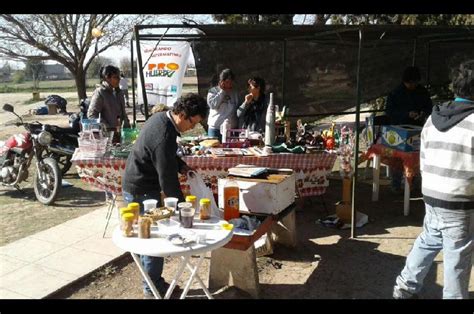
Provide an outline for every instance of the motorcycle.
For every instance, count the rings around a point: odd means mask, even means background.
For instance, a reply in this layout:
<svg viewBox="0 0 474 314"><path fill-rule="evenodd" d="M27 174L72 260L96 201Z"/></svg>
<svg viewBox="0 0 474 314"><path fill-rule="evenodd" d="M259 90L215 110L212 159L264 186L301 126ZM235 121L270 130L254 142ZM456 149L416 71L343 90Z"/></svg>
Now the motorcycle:
<svg viewBox="0 0 474 314"><path fill-rule="evenodd" d="M56 160L63 176L65 175L72 165L71 160L75 150L78 146L78 141L80 129L80 121L87 118L87 111L91 100L87 99L81 99L80 104L80 112L71 114L69 117L69 128L63 128L51 125L49 129L52 135L52 139L51 144L46 148L44 156L46 157L50 157Z"/></svg>
<svg viewBox="0 0 474 314"><path fill-rule="evenodd" d="M56 160L52 158L44 156L44 152L50 144L52 140L52 136L49 130L51 126L41 124L40 122L30 123L23 122L22 118L14 112L14 107L8 104L4 104L2 110L12 113L18 117L20 121L15 123L16 126L22 126L28 131L23 133L12 136L0 146L0 181L3 185L12 186L20 190L19 184L27 179L29 174L28 170L34 157L36 158L35 166L35 174L33 178L33 186L36 197L42 204L49 205L54 202L61 186L62 177Z"/></svg>

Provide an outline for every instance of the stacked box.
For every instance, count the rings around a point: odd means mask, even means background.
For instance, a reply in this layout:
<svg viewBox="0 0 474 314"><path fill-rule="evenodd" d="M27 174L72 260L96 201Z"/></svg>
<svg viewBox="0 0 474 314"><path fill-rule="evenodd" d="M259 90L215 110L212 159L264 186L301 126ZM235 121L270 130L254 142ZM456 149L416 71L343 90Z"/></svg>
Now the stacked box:
<svg viewBox="0 0 474 314"><path fill-rule="evenodd" d="M413 125L391 125L387 126L382 126L382 144L388 147L399 150L407 152L418 151L420 150L420 138L422 127Z"/></svg>

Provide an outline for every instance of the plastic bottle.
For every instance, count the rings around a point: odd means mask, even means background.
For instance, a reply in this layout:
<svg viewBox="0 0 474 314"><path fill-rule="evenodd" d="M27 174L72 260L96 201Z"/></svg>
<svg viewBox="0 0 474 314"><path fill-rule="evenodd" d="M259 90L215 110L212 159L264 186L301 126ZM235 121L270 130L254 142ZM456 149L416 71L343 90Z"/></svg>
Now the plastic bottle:
<svg viewBox="0 0 474 314"><path fill-rule="evenodd" d="M236 181L229 177L224 187L224 220L230 221L228 220L235 218L239 218L239 187Z"/></svg>
<svg viewBox="0 0 474 314"><path fill-rule="evenodd" d="M222 143L226 143L227 141L227 131L230 127L230 123L228 119L225 119L222 125L221 130L222 139Z"/></svg>
<svg viewBox="0 0 474 314"><path fill-rule="evenodd" d="M274 144L275 138L275 108L273 102L273 93L270 93L269 98L269 102L266 114L265 133L265 146L271 146Z"/></svg>

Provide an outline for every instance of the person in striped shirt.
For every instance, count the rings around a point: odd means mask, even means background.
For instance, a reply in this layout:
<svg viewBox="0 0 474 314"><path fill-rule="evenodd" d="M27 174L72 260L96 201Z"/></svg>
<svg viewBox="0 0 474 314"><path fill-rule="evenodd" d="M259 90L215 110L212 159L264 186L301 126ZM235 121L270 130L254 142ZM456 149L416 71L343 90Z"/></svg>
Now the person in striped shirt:
<svg viewBox="0 0 474 314"><path fill-rule="evenodd" d="M422 191L426 210L422 232L415 241L412 249L407 257L405 266L396 280L393 293L393 298L415 298L422 287L429 269L438 253L443 250L444 285L443 299L469 299L469 283L474 245L474 60L462 63L453 80L453 88L456 96L455 100L434 107L432 114L426 121L421 134L420 161L420 169L422 176Z"/></svg>

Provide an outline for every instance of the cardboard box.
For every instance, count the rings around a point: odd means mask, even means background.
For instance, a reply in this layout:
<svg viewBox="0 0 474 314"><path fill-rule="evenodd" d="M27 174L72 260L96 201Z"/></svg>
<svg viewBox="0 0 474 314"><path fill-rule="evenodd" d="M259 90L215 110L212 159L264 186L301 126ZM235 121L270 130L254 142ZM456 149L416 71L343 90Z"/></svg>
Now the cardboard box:
<svg viewBox="0 0 474 314"><path fill-rule="evenodd" d="M266 178L251 178L233 177L240 189L239 198L239 212L244 213L278 214L294 202L295 198L295 175L291 169L272 169ZM229 178L218 179L218 206L224 209L224 187Z"/></svg>
<svg viewBox="0 0 474 314"><path fill-rule="evenodd" d="M413 125L390 125L388 126L383 126L382 131L382 144L388 147L407 152L416 151L420 151L420 138L422 127Z"/></svg>

